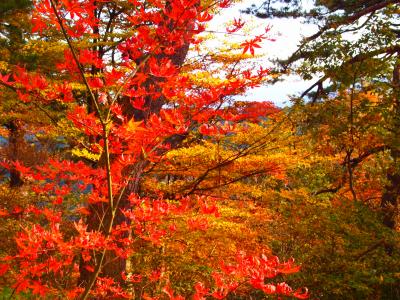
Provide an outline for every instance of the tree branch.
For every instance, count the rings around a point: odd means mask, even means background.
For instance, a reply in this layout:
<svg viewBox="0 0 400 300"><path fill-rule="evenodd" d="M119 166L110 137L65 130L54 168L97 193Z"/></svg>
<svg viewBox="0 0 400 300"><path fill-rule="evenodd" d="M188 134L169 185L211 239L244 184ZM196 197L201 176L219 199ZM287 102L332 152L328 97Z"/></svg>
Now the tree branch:
<svg viewBox="0 0 400 300"><path fill-rule="evenodd" d="M368 14L372 14L377 11L388 6L387 5L400 3L400 0L387 0L375 4L359 11L351 15L344 17L341 21L330 22L326 24L316 33L303 39L303 40L299 48L286 60L282 61L282 66L286 69L294 62L298 60L302 57L301 52L304 48L308 42L315 40L328 30L336 28L343 25L347 25L352 23L364 16Z"/></svg>

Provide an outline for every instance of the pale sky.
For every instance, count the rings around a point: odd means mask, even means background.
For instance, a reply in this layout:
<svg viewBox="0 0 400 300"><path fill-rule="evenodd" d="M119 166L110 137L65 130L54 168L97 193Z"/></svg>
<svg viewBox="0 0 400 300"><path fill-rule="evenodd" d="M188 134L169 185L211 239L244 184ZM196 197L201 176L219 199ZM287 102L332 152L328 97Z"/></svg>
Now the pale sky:
<svg viewBox="0 0 400 300"><path fill-rule="evenodd" d="M271 19L273 20L261 19L241 13L239 11L251 5L251 1L244 1L224 10L222 14L215 17L210 24L209 29L219 31L225 28L224 23L239 17L243 20L252 25L256 33L259 28L261 34L264 28L268 25L272 26L271 34L276 38L275 42L268 41L264 43L264 48L260 51L266 55L262 60L263 66L267 65L271 65L267 60L277 58L283 59L286 58L297 49L297 46L302 37L311 35L317 31L317 26L309 24L302 24L300 20L296 19ZM310 86L313 81L305 82L297 76L290 76L283 81L279 82L272 86L265 86L256 89L246 95L246 99L251 100L256 100L260 101L267 100L274 102L277 106L283 106L289 104L289 95L300 94Z"/></svg>

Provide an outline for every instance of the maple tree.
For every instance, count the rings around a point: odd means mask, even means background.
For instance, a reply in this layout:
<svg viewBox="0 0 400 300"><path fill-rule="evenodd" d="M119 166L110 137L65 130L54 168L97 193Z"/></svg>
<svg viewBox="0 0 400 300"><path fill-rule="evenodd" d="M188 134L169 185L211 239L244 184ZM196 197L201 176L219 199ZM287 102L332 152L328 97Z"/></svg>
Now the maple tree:
<svg viewBox="0 0 400 300"><path fill-rule="evenodd" d="M278 111L269 103L253 103L231 106L230 97L240 94L264 81L269 71L262 68L254 70L239 62L248 58L268 35L269 28L230 51L239 55L239 61L222 61L225 69L218 69L202 55L200 47L205 26L219 10L230 5L230 1L207 2L191 1L137 1L43 0L34 2L32 19L36 42L48 34L58 35L57 45L63 46L64 58L56 62L56 69L46 72L15 66L10 74L1 75L0 82L4 89L16 94L22 103L35 106L49 117L49 111L60 105L66 116L51 125L61 127L73 143L72 159L56 153L36 164L26 166L18 160L9 159L1 165L23 176L26 203L0 213L5 219L17 219L22 229L15 237L16 246L1 259L0 272L18 293L29 291L38 296L87 299L132 298L155 299L163 293L171 299L182 299L171 287L167 270L162 268L146 269L142 275L135 272L140 269L131 258L143 249L143 244L162 245L164 240L185 228L195 231L207 229L206 217L199 216L180 223L174 220L194 212L204 215L218 214L215 196L195 196L195 191L203 188L218 169L229 166L265 144L265 139L255 140L243 149L231 149L227 156L210 163L202 174L192 172L182 188L167 192L154 186L150 189L143 185L144 178L156 180L161 175L158 166L171 166L171 150L185 147L185 140L194 133L218 139L223 136L240 134L241 127L234 124L246 119L257 123L258 117ZM269 294L308 298L307 291L293 290L284 282L265 282L279 275L298 272L299 268L291 259L283 263L275 256L263 254L248 254L238 251L233 261L221 264L220 270L213 271L209 288L202 282L195 283L194 299L204 299L207 295L221 300L244 284ZM281 170L271 161L261 171L233 174L239 178L260 173L276 175ZM200 71L219 76L219 81L208 83L196 81L196 74ZM227 32L238 31L243 25L240 20L234 20ZM188 55L191 44L198 53L191 66ZM236 179L220 179L217 185L228 185ZM177 174L173 169L163 174Z"/></svg>

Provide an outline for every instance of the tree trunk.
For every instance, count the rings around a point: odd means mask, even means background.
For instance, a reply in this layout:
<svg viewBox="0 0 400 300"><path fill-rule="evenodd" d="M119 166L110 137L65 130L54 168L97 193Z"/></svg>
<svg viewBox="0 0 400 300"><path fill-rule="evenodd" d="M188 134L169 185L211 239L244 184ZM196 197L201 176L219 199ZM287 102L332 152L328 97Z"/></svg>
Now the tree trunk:
<svg viewBox="0 0 400 300"><path fill-rule="evenodd" d="M388 183L385 187L385 189L381 199L381 205L384 215L384 224L390 228L396 230L400 230L399 202L400 194L400 165L399 167L400 159L400 57L394 67L393 74L393 95L394 100L393 107L393 116L392 135L390 143L391 155L393 162L387 173L387 179Z"/></svg>
<svg viewBox="0 0 400 300"><path fill-rule="evenodd" d="M21 122L17 120L10 120L6 125L9 131L8 150L7 152L8 160L12 162L21 159L21 148L24 142L24 133ZM22 180L20 172L14 168L10 168L10 178L9 187L14 188L19 187L23 185L23 180Z"/></svg>
<svg viewBox="0 0 400 300"><path fill-rule="evenodd" d="M140 160L136 163L125 170L126 174L130 174L133 179L129 181L126 188L121 197L115 218L113 221L113 227L125 223L130 224L129 220L121 213L121 209L129 208L130 204L127 197L132 194L140 194L140 184L143 173L149 161L144 160ZM149 97L145 99L145 110L138 110L133 107L128 98L121 98L121 105L126 118L146 122L150 114L158 114L166 100L163 96L156 99ZM128 273L132 270L127 270L127 263L125 259L118 257L113 253L107 253L104 264L106 265L102 270L100 276L105 276L113 278L117 282L124 284L121 276L123 272ZM90 205L89 209L91 213L87 221L88 227L87 231L95 230L99 230L105 233L107 226L111 220L111 213L106 213L102 227L98 216L103 216L105 211L107 211L107 204L95 205ZM171 56L162 54L157 57L158 59L167 58L171 59L172 63L178 68L182 66L189 50L190 43L186 43ZM81 258L80 265L80 271L79 286L85 286L89 282L93 273L88 271L85 267L86 263ZM172 144L171 147L177 147L186 136L181 136L177 137L173 136L165 142ZM150 76L144 87L152 85L156 86L163 79ZM193 24L188 24L188 33L190 31ZM104 167L100 161L99 167ZM94 261L89 263L93 265ZM128 232L125 237L128 237Z"/></svg>
<svg viewBox="0 0 400 300"><path fill-rule="evenodd" d="M384 212L384 219L383 221L386 226L392 229L399 230L399 206L400 184L400 175L398 169L397 171L395 167L389 169L387 176L388 184L385 186L385 190L382 196L381 203L382 208ZM399 163L400 152L396 151L395 157L392 158Z"/></svg>

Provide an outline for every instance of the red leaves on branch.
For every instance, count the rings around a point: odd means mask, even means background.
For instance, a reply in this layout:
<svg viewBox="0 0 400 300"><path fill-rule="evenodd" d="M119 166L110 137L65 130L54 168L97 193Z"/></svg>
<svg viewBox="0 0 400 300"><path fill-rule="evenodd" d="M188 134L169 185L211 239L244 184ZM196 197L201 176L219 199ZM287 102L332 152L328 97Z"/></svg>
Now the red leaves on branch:
<svg viewBox="0 0 400 300"><path fill-rule="evenodd" d="M275 41L275 39L268 37L268 34L271 29L270 25L265 28L265 33L260 35L255 36L253 39L247 40L240 45L243 47L243 54L247 53L249 51L252 56L254 56L255 52L255 48L262 48L261 43L264 40Z"/></svg>
<svg viewBox="0 0 400 300"><path fill-rule="evenodd" d="M238 19L234 18L234 19L233 23L231 27L226 28L226 31L229 33L233 33L239 31L245 24L240 18Z"/></svg>
<svg viewBox="0 0 400 300"><path fill-rule="evenodd" d="M269 70L242 70L222 80L220 84L202 85L191 79L191 69L183 65L191 43L200 43L202 38L196 36L213 17L197 0L147 1L118 1L64 0L60 1L36 0L33 15L33 31L42 34L48 29L65 32L72 48L64 51L64 60L57 65L57 72L48 78L38 72L28 72L24 67L16 67L12 75L0 75L0 81L16 90L21 102L50 105L53 101L62 101L79 142L75 148L95 158L88 164L77 158L63 160L50 159L28 167L17 161L6 164L30 179L26 188L37 202L8 210L0 210L0 215L17 217L24 221L23 230L15 237L16 253L1 260L0 274L12 278L17 292L30 291L34 294L51 298L60 297L106 299L131 297L122 282L160 285L159 291L176 300L184 298L175 293L166 278L168 271L164 267L149 273L122 275L122 280L108 276L106 268L119 260L127 260L147 246L157 248L175 234L207 230L213 223L208 221L220 215L217 198L174 195L167 198L156 188L150 192L141 186L144 174L151 174L151 167L158 164L168 165L168 153L178 138L200 134L217 138L236 133L238 122L259 122L261 118L269 117L279 110L270 103L252 102L230 105L228 99L262 83ZM193 298L198 300L213 297L221 300L244 284L271 294L293 296L305 300L307 292L293 291L284 283L275 284L264 282L281 274L292 274L300 269L291 261L281 264L276 257L254 256L239 253L234 264L221 263L221 271L213 273L214 287L208 287L198 281ZM253 53L267 37L265 33L242 43L243 53ZM78 283L78 277L87 271L93 280L93 286ZM231 34L242 28L245 24L239 19L235 19L229 30ZM216 2L221 8L229 7L231 0ZM143 299L156 299L148 295L143 292ZM140 187L135 190L128 190L136 185ZM110 259L104 264L100 258ZM95 226L93 220L101 220Z"/></svg>
<svg viewBox="0 0 400 300"><path fill-rule="evenodd" d="M29 176L31 174L31 170L30 168L23 165L18 161L16 161L13 163L13 167L14 167L16 171L20 172L22 176Z"/></svg>
<svg viewBox="0 0 400 300"><path fill-rule="evenodd" d="M230 0L222 0L218 3L221 8L228 8L232 3L232 1Z"/></svg>
<svg viewBox="0 0 400 300"><path fill-rule="evenodd" d="M81 65L86 65L93 66L97 68L101 68L104 66L103 61L100 57L99 53L95 51L93 51L86 49L82 49L79 54L79 58L78 58Z"/></svg>
<svg viewBox="0 0 400 300"><path fill-rule="evenodd" d="M262 36L258 36L253 39L249 40L247 40L240 45L243 47L243 51L242 53L244 54L249 51L251 54L252 55L254 56L255 52L255 48L261 48L260 42L261 43L263 38Z"/></svg>
<svg viewBox="0 0 400 300"><path fill-rule="evenodd" d="M162 276L162 272L161 269L157 269L159 270L153 270L149 276L149 280L153 282L154 282L158 281L161 277Z"/></svg>
<svg viewBox="0 0 400 300"><path fill-rule="evenodd" d="M88 80L89 86L93 89L99 89L103 87L104 85L103 81L100 78L96 77L97 78L92 78Z"/></svg>
<svg viewBox="0 0 400 300"><path fill-rule="evenodd" d="M188 223L188 228L192 231L206 231L209 227L208 219L203 217L198 217L200 218L192 218L188 220L187 225Z"/></svg>
<svg viewBox="0 0 400 300"><path fill-rule="evenodd" d="M236 263L228 265L222 262L220 272L213 273L214 282L216 287L213 293L211 294L214 298L221 299L225 298L230 292L235 290L240 285L247 281L253 287L262 290L265 294L291 296L300 299L308 299L308 293L306 289L303 293L299 290L294 292L285 282L275 284L271 283L265 283L266 279L271 279L283 272L280 271L289 268L294 272L293 260L281 264L276 256L268 257L262 254L260 257L256 256L247 255L243 252L239 252L236 257Z"/></svg>
<svg viewBox="0 0 400 300"><path fill-rule="evenodd" d="M4 75L0 74L0 81L5 84L8 85L12 85L12 82L9 82L10 74L8 74Z"/></svg>
<svg viewBox="0 0 400 300"><path fill-rule="evenodd" d="M234 104L235 105L226 111L231 114L227 118L233 121L248 121L256 123L263 119L267 118L271 118L275 115L280 112L280 109L271 102L267 101L261 102L262 101L257 102L255 101L241 102L239 101Z"/></svg>
<svg viewBox="0 0 400 300"><path fill-rule="evenodd" d="M219 211L218 210L217 203L216 199L210 198L212 197L198 196L197 198L198 204L200 208L200 213L205 214L212 214L216 217L219 217L220 215Z"/></svg>
<svg viewBox="0 0 400 300"><path fill-rule="evenodd" d="M58 94L57 98L60 99L62 100L60 101L67 103L72 102L74 101L73 97L72 90L71 86L66 82L65 82L62 84L57 85L55 89Z"/></svg>
<svg viewBox="0 0 400 300"><path fill-rule="evenodd" d="M68 118L73 122L75 126L87 135L90 136L97 136L101 134L102 130L101 124L100 123L98 119L94 114L95 113L88 114L86 109L84 107L80 106L76 106L74 110L70 113L68 114Z"/></svg>
<svg viewBox="0 0 400 300"><path fill-rule="evenodd" d="M28 74L28 73L24 68L20 67L16 67L16 69L14 73L13 74L13 78L15 81L15 83L17 83L28 92L35 91L40 91L45 90L48 86L47 80L41 75L39 74Z"/></svg>
<svg viewBox="0 0 400 300"><path fill-rule="evenodd" d="M150 74L157 77L170 77L176 74L176 67L172 64L171 60L167 59L166 58L159 61L158 61L153 57L149 59L149 62Z"/></svg>
<svg viewBox="0 0 400 300"><path fill-rule="evenodd" d="M96 280L96 285L93 291L92 295L97 299L108 299L112 298L116 299L129 299L131 298L129 294L125 292L123 288L112 278L106 277L99 277L97 281Z"/></svg>
<svg viewBox="0 0 400 300"><path fill-rule="evenodd" d="M201 13L200 13L197 18L198 21L201 22L207 22L211 20L212 20L213 16L206 11L205 11Z"/></svg>

